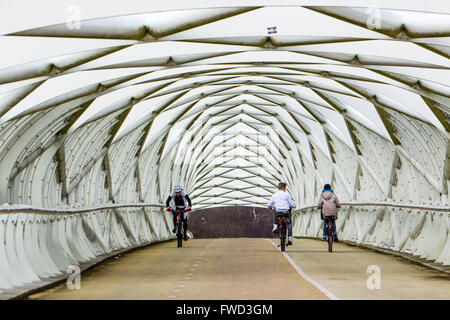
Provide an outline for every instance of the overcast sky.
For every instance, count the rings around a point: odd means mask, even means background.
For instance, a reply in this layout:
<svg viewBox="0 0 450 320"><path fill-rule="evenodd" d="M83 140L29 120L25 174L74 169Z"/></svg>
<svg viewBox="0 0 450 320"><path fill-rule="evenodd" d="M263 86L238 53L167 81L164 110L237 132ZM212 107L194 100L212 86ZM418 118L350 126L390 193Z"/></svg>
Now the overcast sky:
<svg viewBox="0 0 450 320"><path fill-rule="evenodd" d="M450 1L446 0L370 0L289 0L278 1L262 0L168 0L161 1L123 0L42 0L37 1L23 0L0 0L0 34L6 34L37 27L67 22L71 15L75 14L74 6L78 7L81 19L87 19L158 11L195 8L238 6L281 5L329 5L336 6L337 2L341 6L368 6L384 8L393 8L436 12L443 13L450 13Z"/></svg>

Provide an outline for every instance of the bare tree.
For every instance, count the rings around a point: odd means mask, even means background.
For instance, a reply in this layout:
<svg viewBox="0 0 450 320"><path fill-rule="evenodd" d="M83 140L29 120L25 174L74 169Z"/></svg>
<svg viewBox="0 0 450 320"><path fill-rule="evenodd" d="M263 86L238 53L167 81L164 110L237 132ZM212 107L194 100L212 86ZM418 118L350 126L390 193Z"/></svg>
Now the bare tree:
<svg viewBox="0 0 450 320"><path fill-rule="evenodd" d="M219 207L200 210L192 212L189 218L189 229L195 238L227 238L244 237L267 238L275 237L272 231L273 216L271 210L265 208L241 206L232 206L228 207Z"/></svg>

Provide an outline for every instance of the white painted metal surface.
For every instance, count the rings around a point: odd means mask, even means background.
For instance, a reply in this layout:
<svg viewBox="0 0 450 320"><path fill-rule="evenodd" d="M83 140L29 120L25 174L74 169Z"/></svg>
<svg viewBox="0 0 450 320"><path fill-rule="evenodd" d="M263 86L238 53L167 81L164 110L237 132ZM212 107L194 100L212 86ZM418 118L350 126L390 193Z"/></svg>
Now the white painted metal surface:
<svg viewBox="0 0 450 320"><path fill-rule="evenodd" d="M409 252L448 264L450 250L448 208L450 204L450 54L449 1L340 1L339 7L329 0L305 1L211 1L119 2L112 6L108 1L80 1L68 11L79 10L78 21L60 14L70 1L39 3L41 13L20 9L19 0L0 3L0 45L3 49L0 59L0 204L11 205L0 210L0 254L8 257L0 262L0 288L14 287L60 272L70 264L83 262L103 253L169 236L170 218L148 204L162 204L176 183L184 186L198 209L221 205L266 205L279 180L285 182L299 208L315 204L325 183L330 183L342 202L360 203L343 209L341 233L349 239ZM318 236L321 222L308 210L296 222L297 235ZM276 27L277 33L267 34L267 27Z"/></svg>
<svg viewBox="0 0 450 320"><path fill-rule="evenodd" d="M449 141L450 99L448 2L431 2L424 6L412 1L376 1L345 1L337 7L330 1L286 1L281 3L244 1L242 6L229 2L211 4L200 1L182 5L176 11L170 3L134 5L131 15L129 4L101 5L95 10L80 2L79 28L69 28L53 5L44 9L49 25L34 16L24 19L23 12L6 26L0 25L0 46L5 47L0 62L0 203L23 204L49 208L87 206L102 203L161 203L175 184L182 184L195 200L197 208L219 205L265 205L279 180L285 181L297 204L302 207L314 203L324 183L330 183L344 201L391 201L430 205L449 205L450 152ZM8 21L18 10L15 2L0 9L1 21ZM276 27L277 33L267 34L267 27Z"/></svg>
<svg viewBox="0 0 450 320"><path fill-rule="evenodd" d="M432 207L383 203L344 203L339 211L338 219L336 225L339 239L346 240L354 242L411 254L435 262L450 266L450 207ZM293 217L293 235L299 237L305 237L322 238L323 223L320 217L320 211L313 206L296 210Z"/></svg>

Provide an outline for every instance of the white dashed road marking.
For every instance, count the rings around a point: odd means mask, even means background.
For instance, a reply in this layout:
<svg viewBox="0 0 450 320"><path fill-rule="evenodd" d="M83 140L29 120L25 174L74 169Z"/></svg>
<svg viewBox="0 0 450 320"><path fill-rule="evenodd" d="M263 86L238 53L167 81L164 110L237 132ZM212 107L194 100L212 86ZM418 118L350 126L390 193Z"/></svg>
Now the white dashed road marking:
<svg viewBox="0 0 450 320"><path fill-rule="evenodd" d="M309 277L292 259L286 252L282 252L280 251L283 255L294 268L301 277L302 277L313 285L332 300L340 300L336 296L317 282ZM277 246L272 240L266 239L268 241L273 244L274 247L278 250L279 250Z"/></svg>

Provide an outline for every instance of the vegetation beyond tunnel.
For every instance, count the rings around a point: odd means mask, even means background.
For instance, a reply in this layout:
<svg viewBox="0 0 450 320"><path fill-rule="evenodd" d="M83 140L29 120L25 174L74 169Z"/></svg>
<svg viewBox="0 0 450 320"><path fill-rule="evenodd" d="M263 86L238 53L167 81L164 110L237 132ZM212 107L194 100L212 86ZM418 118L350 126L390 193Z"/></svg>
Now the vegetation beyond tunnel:
<svg viewBox="0 0 450 320"><path fill-rule="evenodd" d="M223 238L244 237L267 238L274 237L272 231L273 217L272 212L268 209L255 207L237 206L232 206L228 207L217 207L195 211L190 214L188 225L188 230L191 231L195 238Z"/></svg>

